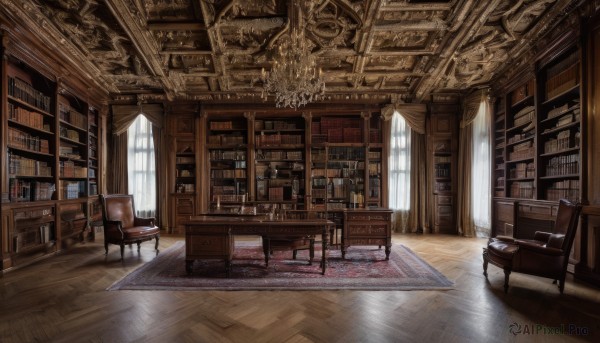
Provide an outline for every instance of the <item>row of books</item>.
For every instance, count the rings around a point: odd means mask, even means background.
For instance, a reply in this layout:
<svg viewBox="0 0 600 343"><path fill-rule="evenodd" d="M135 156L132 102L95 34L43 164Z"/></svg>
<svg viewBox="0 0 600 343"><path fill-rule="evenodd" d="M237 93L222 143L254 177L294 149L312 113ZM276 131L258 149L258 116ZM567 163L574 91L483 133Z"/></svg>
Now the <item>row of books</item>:
<svg viewBox="0 0 600 343"><path fill-rule="evenodd" d="M259 147L263 146L282 145L288 145L292 144L295 145L302 144L302 135L276 134L270 135L266 135L262 134L255 136L255 144Z"/></svg>
<svg viewBox="0 0 600 343"><path fill-rule="evenodd" d="M571 66L555 75L549 77L546 83L546 98L549 99L554 97L574 87L579 84L579 65L580 64L576 63Z"/></svg>
<svg viewBox="0 0 600 343"><path fill-rule="evenodd" d="M329 129L342 128L361 128L361 120L358 118L329 117L323 117L318 121L313 121L311 124L312 133L315 134L323 133L327 133Z"/></svg>
<svg viewBox="0 0 600 343"><path fill-rule="evenodd" d="M370 161L371 160L380 160L382 156L382 155L381 151L369 151L367 155Z"/></svg>
<svg viewBox="0 0 600 343"><path fill-rule="evenodd" d="M67 138L74 141L79 142L80 140L80 136L78 131L65 128L66 127L60 127L59 133L61 138L62 137Z"/></svg>
<svg viewBox="0 0 600 343"><path fill-rule="evenodd" d="M525 84L521 86L511 93L511 106L513 106L523 100L533 95L534 93L534 80L532 79Z"/></svg>
<svg viewBox="0 0 600 343"><path fill-rule="evenodd" d="M329 160L364 160L365 156L365 151L363 148L343 147L330 147L329 150L329 154L328 156Z"/></svg>
<svg viewBox="0 0 600 343"><path fill-rule="evenodd" d="M553 138L544 143L544 153L552 153L568 149L570 148L570 140L571 130L565 130L558 133L556 138Z"/></svg>
<svg viewBox="0 0 600 343"><path fill-rule="evenodd" d="M14 202L22 202L51 200L55 191L55 187L54 183L43 182L11 178L9 181L9 201Z"/></svg>
<svg viewBox="0 0 600 343"><path fill-rule="evenodd" d="M435 164L435 169L434 171L435 177L440 178L444 178L449 177L451 176L451 172L450 165L448 164Z"/></svg>
<svg viewBox="0 0 600 343"><path fill-rule="evenodd" d="M303 127L299 127L298 123L280 120L255 120L255 130L259 131L262 130L288 130L303 129Z"/></svg>
<svg viewBox="0 0 600 343"><path fill-rule="evenodd" d="M213 160L246 160L246 153L245 151L237 150L211 150L210 153L210 159ZM188 157L193 162L194 158L192 157ZM188 163L190 162L186 162L184 163Z"/></svg>
<svg viewBox="0 0 600 343"><path fill-rule="evenodd" d="M59 191L63 199L76 199L85 196L85 181L61 181L59 184Z"/></svg>
<svg viewBox="0 0 600 343"><path fill-rule="evenodd" d="M212 135L208 137L208 142L209 144L220 145L240 145L244 144L244 136L238 135Z"/></svg>
<svg viewBox="0 0 600 343"><path fill-rule="evenodd" d="M81 129L86 130L88 129L87 124L87 116L83 115L84 114L78 112L73 109L67 104L59 102L59 119Z"/></svg>
<svg viewBox="0 0 600 343"><path fill-rule="evenodd" d="M37 90L30 84L18 78L8 76L8 95L16 98L25 102L46 112L51 112L51 98L43 93Z"/></svg>
<svg viewBox="0 0 600 343"><path fill-rule="evenodd" d="M509 158L508 156L509 161L519 160L520 159L533 158L533 157L535 153L535 149L534 147L530 147L523 150L514 151L509 153Z"/></svg>
<svg viewBox="0 0 600 343"><path fill-rule="evenodd" d="M88 175L88 169L85 167L78 166L72 161L60 161L60 176L63 177L67 177L86 178Z"/></svg>
<svg viewBox="0 0 600 343"><path fill-rule="evenodd" d="M246 178L246 170L244 169L233 169L229 170L211 170L211 178Z"/></svg>
<svg viewBox="0 0 600 343"><path fill-rule="evenodd" d="M452 157L450 156L434 156L434 163L445 163L443 164L451 163L452 161Z"/></svg>
<svg viewBox="0 0 600 343"><path fill-rule="evenodd" d="M533 106L527 106L519 111L514 117L514 123L513 121L514 126L519 126L532 122L535 117L535 107Z"/></svg>
<svg viewBox="0 0 600 343"><path fill-rule="evenodd" d="M370 200L379 199L380 195L381 181L379 178L370 178L369 181L369 196Z"/></svg>
<svg viewBox="0 0 600 343"><path fill-rule="evenodd" d="M549 111L547 115L547 119L551 119L559 116L566 113L571 110L575 113L579 113L580 109L579 104L577 104L571 107L569 107L569 103L566 103L561 106L555 108Z"/></svg>
<svg viewBox="0 0 600 343"><path fill-rule="evenodd" d="M546 193L546 200L558 201L560 199L564 198L575 201L579 200L580 186L579 180L565 180L563 181L555 182L551 184Z"/></svg>
<svg viewBox="0 0 600 343"><path fill-rule="evenodd" d="M66 157L74 159L81 159L81 155L79 150L77 147L69 146L60 146L59 149L59 155L63 157Z"/></svg>
<svg viewBox="0 0 600 343"><path fill-rule="evenodd" d="M571 154L573 155L558 156L551 158L548 162L546 166L546 176L552 176L573 175L579 173L579 154Z"/></svg>
<svg viewBox="0 0 600 343"><path fill-rule="evenodd" d="M535 190L533 181L523 181L519 182L513 182L510 187L510 191L511 197L532 199L534 196L534 190Z"/></svg>
<svg viewBox="0 0 600 343"><path fill-rule="evenodd" d="M47 139L43 139L39 137L35 137L27 133L20 130L9 127L8 132L8 145L15 148L22 149L44 153L49 154L49 142Z"/></svg>
<svg viewBox="0 0 600 343"><path fill-rule="evenodd" d="M513 179L518 178L531 178L535 177L535 164L533 163L516 163L514 168L509 169L509 177Z"/></svg>
<svg viewBox="0 0 600 343"><path fill-rule="evenodd" d="M8 170L10 176L35 176L52 177L52 169L47 162L30 159L17 155L9 153Z"/></svg>
<svg viewBox="0 0 600 343"><path fill-rule="evenodd" d="M369 176L376 176L381 175L381 163L377 162L378 163L369 163L368 170ZM436 166L437 168L437 165Z"/></svg>
<svg viewBox="0 0 600 343"><path fill-rule="evenodd" d="M257 159L274 160L286 160L303 161L303 151L276 151L270 150L268 151L259 151L257 154Z"/></svg>
<svg viewBox="0 0 600 343"><path fill-rule="evenodd" d="M12 252L17 253L21 252L25 249L39 245L49 243L55 240L53 225L52 223L45 223L41 225L29 227L22 231L17 233L13 237L12 248Z"/></svg>
<svg viewBox="0 0 600 343"><path fill-rule="evenodd" d="M30 111L24 108L16 106L10 102L8 105L8 119L12 120L27 126L46 131L50 131L50 125L44 123L44 116L40 113L34 111Z"/></svg>

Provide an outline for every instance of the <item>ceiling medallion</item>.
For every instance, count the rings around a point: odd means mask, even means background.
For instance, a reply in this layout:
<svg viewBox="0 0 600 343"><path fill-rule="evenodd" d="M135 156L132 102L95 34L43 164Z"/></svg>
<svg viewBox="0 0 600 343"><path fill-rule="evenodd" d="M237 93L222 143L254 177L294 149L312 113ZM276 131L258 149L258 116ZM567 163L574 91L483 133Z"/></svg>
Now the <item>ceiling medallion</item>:
<svg viewBox="0 0 600 343"><path fill-rule="evenodd" d="M304 35L304 29L299 29L302 16L300 6L294 1L293 6L290 10L290 19L291 29L289 35L282 35L278 40L279 45L275 52L271 69L269 73L262 69L262 79L264 87L262 97L265 101L268 94L274 94L276 108L287 107L296 109L309 103L322 99L325 91L325 82L323 81L321 69L317 67L315 58L312 54L309 44Z"/></svg>

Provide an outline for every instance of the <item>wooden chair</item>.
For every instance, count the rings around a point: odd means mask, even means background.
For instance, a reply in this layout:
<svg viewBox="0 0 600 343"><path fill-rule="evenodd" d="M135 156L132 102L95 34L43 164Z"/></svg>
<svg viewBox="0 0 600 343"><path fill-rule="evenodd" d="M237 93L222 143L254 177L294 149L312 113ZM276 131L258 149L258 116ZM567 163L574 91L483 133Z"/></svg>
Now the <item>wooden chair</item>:
<svg viewBox="0 0 600 343"><path fill-rule="evenodd" d="M125 244L137 243L139 252L141 242L153 239L156 239L155 250L158 250L160 232L159 228L155 225L155 218L139 218L135 216L134 200L132 195L115 194L113 195L100 195L102 206L104 233L105 254L108 254L108 243L120 245L121 261L124 256L124 248Z"/></svg>
<svg viewBox="0 0 600 343"><path fill-rule="evenodd" d="M581 204L560 199L557 215L552 232L535 231L533 239L520 239L508 237L501 237L491 238L483 252L483 264L484 274L487 279L487 272L488 262L503 269L505 276L504 291L507 292L510 272L517 272L550 278L557 282L561 295L564 290L564 285L569 258L575 235L581 210Z"/></svg>

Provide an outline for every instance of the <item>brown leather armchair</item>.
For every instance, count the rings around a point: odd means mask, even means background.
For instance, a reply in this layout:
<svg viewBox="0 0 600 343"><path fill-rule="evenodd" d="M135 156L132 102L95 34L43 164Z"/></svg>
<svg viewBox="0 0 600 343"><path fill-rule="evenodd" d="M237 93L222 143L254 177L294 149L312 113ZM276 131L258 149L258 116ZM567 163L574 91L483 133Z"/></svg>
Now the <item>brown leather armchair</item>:
<svg viewBox="0 0 600 343"><path fill-rule="evenodd" d="M108 243L120 245L121 259L123 259L125 244L137 243L139 252L141 242L156 238L155 250L158 250L160 232L159 228L155 225L155 218L139 218L135 216L134 200L132 195L115 194L113 195L100 195L102 206L104 233L105 254L108 254Z"/></svg>
<svg viewBox="0 0 600 343"><path fill-rule="evenodd" d="M558 282L558 286L561 294L563 293L567 266L577 227L580 213L582 208L580 204L561 199L552 233L536 231L533 239L517 239L509 237L501 237L491 238L483 252L483 264L484 274L487 279L487 272L488 262L503 269L505 275L504 292L508 291L509 276L512 271L544 277L551 278Z"/></svg>

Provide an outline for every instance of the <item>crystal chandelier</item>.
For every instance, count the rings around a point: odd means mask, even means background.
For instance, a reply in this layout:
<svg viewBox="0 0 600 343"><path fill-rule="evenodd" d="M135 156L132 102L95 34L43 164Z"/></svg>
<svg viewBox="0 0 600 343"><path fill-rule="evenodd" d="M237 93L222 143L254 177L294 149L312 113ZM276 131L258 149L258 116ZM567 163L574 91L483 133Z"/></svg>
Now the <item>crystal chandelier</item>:
<svg viewBox="0 0 600 343"><path fill-rule="evenodd" d="M266 94L275 94L276 108L285 107L290 107L295 109L308 103L321 100L324 94L325 88L325 83L322 78L321 68L317 68L315 57L311 54L311 50L307 40L305 38L302 30L297 29L297 22L292 20L292 28L289 35L284 35L278 40L279 45L275 52L272 70L266 73L263 67L262 72L262 79L264 87L263 99L266 99ZM292 19L296 16L296 11L292 10Z"/></svg>

